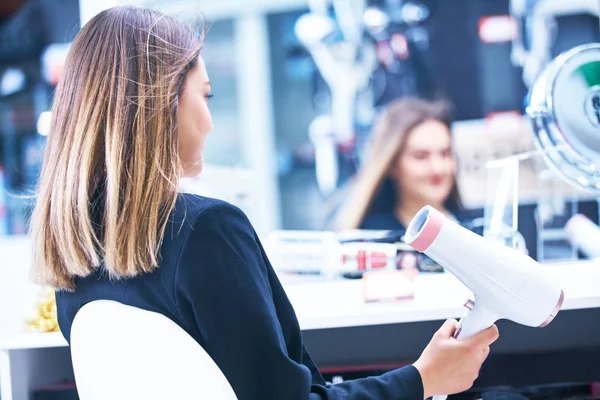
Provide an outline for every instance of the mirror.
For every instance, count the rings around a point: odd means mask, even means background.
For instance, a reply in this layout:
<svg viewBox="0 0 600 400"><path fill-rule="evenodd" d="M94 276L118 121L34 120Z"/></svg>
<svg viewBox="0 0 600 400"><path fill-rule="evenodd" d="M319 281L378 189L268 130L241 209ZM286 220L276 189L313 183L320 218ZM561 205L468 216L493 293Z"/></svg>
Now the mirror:
<svg viewBox="0 0 600 400"><path fill-rule="evenodd" d="M548 165L567 181L575 186L596 194L600 193L600 43L579 46L562 54L551 62L537 79L530 93L529 104L526 111L532 123L537 147L541 150L544 158Z"/></svg>

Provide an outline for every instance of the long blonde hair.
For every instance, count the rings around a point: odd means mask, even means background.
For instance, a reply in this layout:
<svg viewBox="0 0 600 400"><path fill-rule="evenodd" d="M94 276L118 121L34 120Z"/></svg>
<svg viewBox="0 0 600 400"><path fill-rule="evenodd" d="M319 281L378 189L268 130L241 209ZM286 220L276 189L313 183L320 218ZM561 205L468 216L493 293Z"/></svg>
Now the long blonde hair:
<svg viewBox="0 0 600 400"><path fill-rule="evenodd" d="M370 142L367 148L362 167L351 182L347 198L336 217L334 224L336 230L358 229L380 189L384 181L388 176L396 157L401 153L408 133L417 126L426 121L433 120L441 122L449 128L451 124L451 115L448 103L441 101L432 102L414 98L404 98L391 103L380 115L374 126ZM455 185L450 196L450 200L459 204L458 192Z"/></svg>
<svg viewBox="0 0 600 400"><path fill-rule="evenodd" d="M102 265L112 278L130 277L153 270L159 263L159 250L164 236L167 220L175 205L181 167L178 154L177 127L178 98L187 72L197 62L203 42L203 33L173 18L150 10L132 7L116 7L101 12L85 25L72 44L54 98L51 122L30 230L33 247L32 279L38 283L66 290L74 289L74 278L87 276Z"/></svg>

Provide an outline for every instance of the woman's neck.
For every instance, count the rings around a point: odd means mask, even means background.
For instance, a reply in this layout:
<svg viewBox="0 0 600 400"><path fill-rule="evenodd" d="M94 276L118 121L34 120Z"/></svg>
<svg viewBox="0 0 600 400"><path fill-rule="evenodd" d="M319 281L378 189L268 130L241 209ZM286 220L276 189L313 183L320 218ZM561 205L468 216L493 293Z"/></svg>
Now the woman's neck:
<svg viewBox="0 0 600 400"><path fill-rule="evenodd" d="M431 202L426 202L420 199L403 199L402 201L398 200L396 203L394 211L395 215L402 224L407 227L410 222L417 213L419 211L426 205L429 205L446 215L451 215L443 203L439 204L435 204Z"/></svg>

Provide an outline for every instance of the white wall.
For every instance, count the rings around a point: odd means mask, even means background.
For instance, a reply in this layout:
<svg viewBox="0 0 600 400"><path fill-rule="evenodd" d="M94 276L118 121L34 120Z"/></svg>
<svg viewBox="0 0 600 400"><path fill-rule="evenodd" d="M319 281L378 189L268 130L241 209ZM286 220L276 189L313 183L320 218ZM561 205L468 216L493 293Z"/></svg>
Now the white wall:
<svg viewBox="0 0 600 400"><path fill-rule="evenodd" d="M38 290L37 286L29 282L28 275L31 257L30 252L30 242L27 236L0 237L0 336L22 332L25 328L25 320L35 307Z"/></svg>
<svg viewBox="0 0 600 400"><path fill-rule="evenodd" d="M238 105L242 137L242 143L245 165L251 169L256 179L254 183L260 192L260 201L257 205L257 218L252 222L260 236L265 236L272 231L279 229L281 225L275 141L274 119L272 95L267 19L265 15L255 14L237 18L234 22L234 31L237 57L238 77Z"/></svg>

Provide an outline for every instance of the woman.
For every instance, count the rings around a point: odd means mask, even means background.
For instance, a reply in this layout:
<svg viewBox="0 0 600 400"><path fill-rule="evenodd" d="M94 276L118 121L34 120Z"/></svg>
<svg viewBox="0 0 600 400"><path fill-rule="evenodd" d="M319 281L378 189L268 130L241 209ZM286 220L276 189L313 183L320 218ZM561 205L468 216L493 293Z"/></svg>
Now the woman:
<svg viewBox="0 0 600 400"><path fill-rule="evenodd" d="M203 143L212 126L208 103L211 88L201 54L202 38L193 30L167 16L139 8L119 7L101 12L84 27L71 47L55 97L51 126L31 229L33 245L33 274L38 282L56 288L59 322L63 335L70 341L71 324L78 310L87 302L108 299L163 314L179 325L205 349L227 378L239 399L335 399L339 398L420 399L436 394L460 392L470 387L498 334L495 326L464 343L451 338L457 321L447 321L415 364L376 377L327 386L304 347L298 321L254 231L245 215L238 209L222 201L177 192L179 178L201 173Z"/></svg>
<svg viewBox="0 0 600 400"><path fill-rule="evenodd" d="M350 190L347 203L343 206L338 216L337 225L338 229L378 229L404 231L415 214L425 205L430 205L450 216L460 218L461 205L455 179L457 163L453 153L450 129L451 119L448 104L441 102L430 102L418 99L401 99L389 105L375 126L370 147L366 155L362 168L357 175Z"/></svg>

